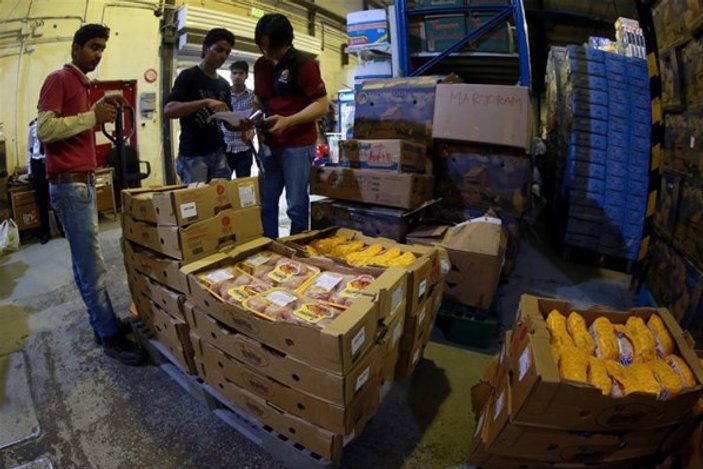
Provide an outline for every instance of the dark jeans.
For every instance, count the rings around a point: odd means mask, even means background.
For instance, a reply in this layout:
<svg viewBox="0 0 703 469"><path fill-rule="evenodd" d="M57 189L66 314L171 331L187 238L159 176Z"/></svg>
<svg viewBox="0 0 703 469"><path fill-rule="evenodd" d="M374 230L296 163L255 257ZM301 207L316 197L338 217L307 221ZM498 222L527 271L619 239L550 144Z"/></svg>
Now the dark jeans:
<svg viewBox="0 0 703 469"><path fill-rule="evenodd" d="M237 178L251 177L251 170L253 162L253 154L251 150L245 150L245 151L233 153L227 152L226 155L228 164L231 170L235 172Z"/></svg>
<svg viewBox="0 0 703 469"><path fill-rule="evenodd" d="M31 165L32 180L37 202L41 227L40 229L42 236L50 236L49 213L50 198L49 193L49 185L46 178L45 161L44 159L36 159L32 158L30 163Z"/></svg>

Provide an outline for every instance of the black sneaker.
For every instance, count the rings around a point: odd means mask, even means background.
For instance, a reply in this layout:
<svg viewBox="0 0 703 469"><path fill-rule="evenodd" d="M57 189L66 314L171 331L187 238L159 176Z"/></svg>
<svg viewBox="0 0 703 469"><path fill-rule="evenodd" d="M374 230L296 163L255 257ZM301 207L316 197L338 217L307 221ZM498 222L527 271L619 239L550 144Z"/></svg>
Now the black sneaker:
<svg viewBox="0 0 703 469"><path fill-rule="evenodd" d="M118 319L119 323L119 327L117 335L123 335L125 336L133 331L130 320L125 318L126 319ZM103 345L103 339L99 336L97 332L94 331L94 340L97 345Z"/></svg>
<svg viewBox="0 0 703 469"><path fill-rule="evenodd" d="M138 366L144 364L147 358L145 352L135 343L126 338L126 336L122 334L117 334L114 336L102 338L104 352L109 356L117 360L126 365L133 366Z"/></svg>

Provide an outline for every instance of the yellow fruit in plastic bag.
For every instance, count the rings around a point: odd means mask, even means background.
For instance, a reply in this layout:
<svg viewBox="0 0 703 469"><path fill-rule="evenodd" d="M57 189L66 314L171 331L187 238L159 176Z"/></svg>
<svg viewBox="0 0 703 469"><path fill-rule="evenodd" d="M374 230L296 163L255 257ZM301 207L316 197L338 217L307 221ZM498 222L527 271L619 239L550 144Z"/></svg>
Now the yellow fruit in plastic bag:
<svg viewBox="0 0 703 469"><path fill-rule="evenodd" d="M627 368L627 372L633 377L636 383L636 392L642 392L656 395L658 398L661 393L662 389L659 383L656 379L651 368L649 367L647 363L636 363Z"/></svg>
<svg viewBox="0 0 703 469"><path fill-rule="evenodd" d="M634 335L625 325L619 324L614 324L613 327L615 331L618 348L618 361L625 366L630 366L634 361L635 353L634 344L633 346Z"/></svg>
<svg viewBox="0 0 703 469"><path fill-rule="evenodd" d="M333 256L341 258L344 258L347 254L358 251L364 247L364 241L357 240L346 243L339 244L333 247L330 253Z"/></svg>
<svg viewBox="0 0 703 469"><path fill-rule="evenodd" d="M588 382L599 389L603 395L610 395L612 391L612 380L608 374L605 362L602 360L593 356L588 356Z"/></svg>
<svg viewBox="0 0 703 469"><path fill-rule="evenodd" d="M656 341L657 350L657 355L662 358L674 353L675 349L674 341L660 317L656 314L652 314L646 323Z"/></svg>
<svg viewBox="0 0 703 469"><path fill-rule="evenodd" d="M307 245L306 248L306 253L310 256L314 257L318 257L321 255L319 251L318 251L313 247L311 245Z"/></svg>
<svg viewBox="0 0 703 469"><path fill-rule="evenodd" d="M608 374L612 380L613 385L612 386L611 396L617 398L626 396L637 390L637 387L635 381L632 376L628 374L626 368L618 362L614 360L606 360L605 363Z"/></svg>
<svg viewBox="0 0 703 469"><path fill-rule="evenodd" d="M669 355L664 359L667 365L672 368L675 373L679 376L684 389L689 389L695 387L698 382L692 372L684 360L680 357L676 355Z"/></svg>
<svg viewBox="0 0 703 469"><path fill-rule="evenodd" d="M596 356L605 360L618 360L619 356L619 348L613 325L607 318L599 317L593 322L589 328L590 333L594 339L596 346L595 352Z"/></svg>
<svg viewBox="0 0 703 469"><path fill-rule="evenodd" d="M655 378L658 382L662 389L662 398L665 399L677 396L682 391L682 381L673 369L662 360L657 359L647 363L653 373Z"/></svg>
<svg viewBox="0 0 703 469"><path fill-rule="evenodd" d="M406 252L401 255L393 259L388 262L388 266L406 267L414 263L417 259L415 255L411 252Z"/></svg>
<svg viewBox="0 0 703 469"><path fill-rule="evenodd" d="M555 345L558 351L558 363L561 379L570 380L579 382L588 383L588 356L582 351L572 345Z"/></svg>
<svg viewBox="0 0 703 469"><path fill-rule="evenodd" d="M400 256L401 252L399 248L394 247L389 249L383 253L374 257L370 261L370 265L387 266L390 261L396 257Z"/></svg>
<svg viewBox="0 0 703 469"><path fill-rule="evenodd" d="M635 357L635 362L646 362L654 360L656 357L656 340L649 329L641 318L634 316L627 319L626 326L631 333L630 338L634 347Z"/></svg>
<svg viewBox="0 0 703 469"><path fill-rule="evenodd" d="M576 347L582 350L589 355L592 355L595 351L595 343L587 328L585 320L579 313L571 312L568 317L566 325L569 333Z"/></svg>
<svg viewBox="0 0 703 469"><path fill-rule="evenodd" d="M336 235L331 237L327 238L313 240L310 244L310 246L320 253L323 254L329 254L333 248L337 245L342 243L346 241L345 237Z"/></svg>
<svg viewBox="0 0 703 469"><path fill-rule="evenodd" d="M368 265L370 259L379 254L383 250L382 246L378 244L374 244L362 250L350 253L345 256L345 261L349 264L355 266L363 266Z"/></svg>
<svg viewBox="0 0 703 469"><path fill-rule="evenodd" d="M557 310L552 310L549 314L546 321L547 328L550 333L551 338L550 343L561 346L570 346L575 347L574 343L567 330L566 317Z"/></svg>

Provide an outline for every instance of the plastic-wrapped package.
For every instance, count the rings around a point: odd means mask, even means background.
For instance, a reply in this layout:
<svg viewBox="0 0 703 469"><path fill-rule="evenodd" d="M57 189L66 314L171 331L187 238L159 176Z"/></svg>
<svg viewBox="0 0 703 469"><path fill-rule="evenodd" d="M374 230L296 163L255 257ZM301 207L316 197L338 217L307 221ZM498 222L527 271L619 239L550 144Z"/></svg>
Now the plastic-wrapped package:
<svg viewBox="0 0 703 469"><path fill-rule="evenodd" d="M611 396L617 398L626 396L633 392L637 391L638 387L635 380L627 371L625 367L615 360L610 359L605 361L607 371L612 380L612 387Z"/></svg>
<svg viewBox="0 0 703 469"><path fill-rule="evenodd" d="M636 363L627 368L627 372L635 379L638 392L653 394L659 397L662 391L662 387L656 378L652 370L647 363Z"/></svg>
<svg viewBox="0 0 703 469"><path fill-rule="evenodd" d="M300 293L310 298L331 303L337 306L344 307L350 306L354 301L375 279L372 275L365 274L357 275L343 274L335 272L324 271L313 280L299 290Z"/></svg>
<svg viewBox="0 0 703 469"><path fill-rule="evenodd" d="M323 328L343 312L329 304L311 299L282 288L273 288L248 299L243 302L244 307L256 314L272 321L282 321Z"/></svg>
<svg viewBox="0 0 703 469"><path fill-rule="evenodd" d="M656 350L656 340L646 325L643 319L632 315L626 322L627 329L631 332L630 337L635 350L635 362L639 363L652 361L657 357Z"/></svg>
<svg viewBox="0 0 703 469"><path fill-rule="evenodd" d="M618 360L623 366L628 366L634 363L635 351L633 343L634 336L626 325L618 324L613 325L618 346Z"/></svg>
<svg viewBox="0 0 703 469"><path fill-rule="evenodd" d="M605 360L618 360L619 356L619 347L614 328L612 324L607 318L599 317L593 322L589 328L589 331L594 339L596 346L595 354L598 357Z"/></svg>
<svg viewBox="0 0 703 469"><path fill-rule="evenodd" d="M683 389L689 389L695 387L698 382L692 372L684 360L680 357L676 355L668 355L664 360L667 365L672 368L674 372L678 375L681 381Z"/></svg>
<svg viewBox="0 0 703 469"><path fill-rule="evenodd" d="M550 340L551 343L559 346L570 346L575 347L574 343L567 330L566 317L556 309L551 311L547 317L546 322L547 328L550 334L551 339Z"/></svg>
<svg viewBox="0 0 703 469"><path fill-rule="evenodd" d="M555 346L559 349L558 362L561 378L567 380L588 383L588 357L584 352L572 345L562 345Z"/></svg>
<svg viewBox="0 0 703 469"><path fill-rule="evenodd" d="M582 350L589 355L592 355L595 351L595 343L587 328L584 318L579 314L575 312L571 312L567 319L567 329L576 347Z"/></svg>
<svg viewBox="0 0 703 469"><path fill-rule="evenodd" d="M359 240L347 242L336 245L330 252L330 255L340 258L344 258L348 254L356 252L360 250L364 247L364 242Z"/></svg>
<svg viewBox="0 0 703 469"><path fill-rule="evenodd" d="M608 374L605 362L597 357L589 356L588 359L588 382L599 389L600 389L603 395L610 395L612 391L612 380Z"/></svg>
<svg viewBox="0 0 703 469"><path fill-rule="evenodd" d="M647 326L653 335L656 341L656 350L659 357L663 358L674 353L675 349L674 341L660 317L658 315L654 314L650 316L647 322Z"/></svg>
<svg viewBox="0 0 703 469"><path fill-rule="evenodd" d="M274 287L282 287L291 290L296 290L302 286L320 272L319 268L279 255L270 251L262 251L238 263L237 267L265 283Z"/></svg>
<svg viewBox="0 0 703 469"><path fill-rule="evenodd" d="M313 249L321 255L325 255L330 254L333 248L338 245L346 242L346 238L342 236L334 236L326 238L313 240L310 245Z"/></svg>
<svg viewBox="0 0 703 469"><path fill-rule="evenodd" d="M355 252L350 253L345 257L345 261L349 264L355 266L366 266L372 258L379 254L383 250L382 246L378 244L374 244L363 249Z"/></svg>
<svg viewBox="0 0 703 469"><path fill-rule="evenodd" d="M652 371L662 390L661 398L665 399L677 396L682 391L682 382L680 378L673 369L662 360L657 359L646 363Z"/></svg>

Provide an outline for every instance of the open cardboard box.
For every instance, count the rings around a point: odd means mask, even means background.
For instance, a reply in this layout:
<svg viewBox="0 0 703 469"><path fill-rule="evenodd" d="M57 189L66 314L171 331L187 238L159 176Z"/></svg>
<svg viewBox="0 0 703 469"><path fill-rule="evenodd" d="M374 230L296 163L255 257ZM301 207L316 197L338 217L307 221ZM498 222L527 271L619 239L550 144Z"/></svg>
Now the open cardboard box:
<svg viewBox="0 0 703 469"><path fill-rule="evenodd" d="M304 247L315 239L331 237L335 235L342 236L349 241L362 240L366 245L379 244L386 248L398 247L402 252L411 252L417 256L416 262L402 269L408 272L407 307L408 314L417 314L419 305L429 294L434 280L440 277L439 253L437 249L423 246L400 244L390 239L369 237L357 231L344 228L331 227L323 230L315 230L287 237L279 240L283 243L296 249L301 257L309 257ZM346 264L342 259L333 258L337 263Z"/></svg>
<svg viewBox="0 0 703 469"><path fill-rule="evenodd" d="M388 394L395 379L395 369L399 358L400 350L400 343L406 318L405 315L398 315L391 318L384 319L382 323L377 341L381 348L382 364L380 374L379 402L383 402Z"/></svg>
<svg viewBox="0 0 703 469"><path fill-rule="evenodd" d="M182 293L188 294L190 291L187 278L180 270L183 265L181 261L176 260L163 256L130 241L122 238L122 248L125 265L127 271L134 270L141 273L162 284L170 287Z"/></svg>
<svg viewBox="0 0 703 469"><path fill-rule="evenodd" d="M233 180L217 179L212 180L209 184L196 187L177 185L149 188L130 189L122 191L123 213L138 221L143 221L155 224L184 226L199 221L214 217L219 212L228 208L235 210L260 205L258 182L258 177L238 178Z"/></svg>
<svg viewBox="0 0 703 469"><path fill-rule="evenodd" d="M223 324L278 350L296 357L314 366L335 372L344 374L354 367L374 341L378 330L379 304L390 304L403 300L405 278L401 270L386 272L373 283L367 291L368 295L363 295L323 329L280 321L274 322L257 316L240 306L223 301L196 278L196 273L234 264L266 249L287 257L293 257L294 251L279 243L265 238L260 238L225 253L219 253L183 267L182 271L188 275L191 286L190 302Z"/></svg>
<svg viewBox="0 0 703 469"><path fill-rule="evenodd" d="M199 259L230 245L237 245L260 236L263 231L260 214L260 208L256 206L238 210L228 209L221 211L212 218L193 223L186 227L157 225L135 220L130 216L123 213L123 236L133 242L178 260L189 262Z"/></svg>
<svg viewBox="0 0 703 469"><path fill-rule="evenodd" d="M243 362L250 367L286 385L303 392L309 393L322 399L342 405L351 403L355 395L368 381L370 377L377 375L381 367L380 350L374 343L375 336L370 337L371 347L364 349L364 354L357 359L352 367L343 374L320 368L307 361L261 343L224 325L196 307L186 303L185 310L188 323L197 336L234 358Z"/></svg>
<svg viewBox="0 0 703 469"><path fill-rule="evenodd" d="M509 353L512 371L511 387L513 407L513 420L519 424L569 430L606 431L659 428L674 425L683 420L703 393L703 369L684 333L672 315L665 308L634 308L627 312L609 310L602 307L593 307L586 310L576 309L567 301L522 295L518 320L513 332ZM634 393L622 398L605 397L597 388L587 384L562 380L551 349L545 318L554 308L566 316L572 311L580 312L588 324L600 316L608 318L612 323L624 324L629 316L635 315L646 321L653 313L660 316L676 344L676 352L687 364L700 384L668 400L660 400L650 394Z"/></svg>
<svg viewBox="0 0 703 469"><path fill-rule="evenodd" d="M136 298L139 294L143 294L172 316L176 318L184 321L185 317L183 313L182 306L185 300L184 295L156 282L142 274L133 270L129 270L127 276L129 287L133 297Z"/></svg>
<svg viewBox="0 0 703 469"><path fill-rule="evenodd" d="M378 399L378 381L368 380L356 394L348 406L344 406L320 399L310 394L297 390L259 372L248 366L243 362L228 355L191 332L191 338L195 351L196 364L201 377L208 383L212 374L221 376L237 386L250 392L289 413L338 434L346 435L354 430L358 421L378 402L370 402Z"/></svg>

